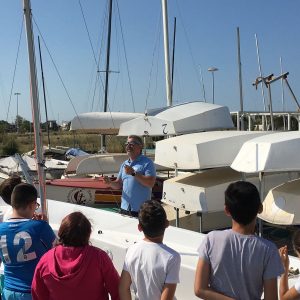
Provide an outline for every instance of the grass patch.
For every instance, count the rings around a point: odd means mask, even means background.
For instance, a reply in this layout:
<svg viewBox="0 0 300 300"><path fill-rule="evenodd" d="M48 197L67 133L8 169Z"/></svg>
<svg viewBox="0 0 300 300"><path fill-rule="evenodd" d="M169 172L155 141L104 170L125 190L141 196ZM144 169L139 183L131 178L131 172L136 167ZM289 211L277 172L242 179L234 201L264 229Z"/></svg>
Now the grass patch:
<svg viewBox="0 0 300 300"><path fill-rule="evenodd" d="M51 132L50 135L50 143L52 147L61 146L73 148L79 148L89 153L97 153L101 148L101 137L99 134L91 133L87 134L79 133L79 134L71 132ZM12 155L16 153L25 153L34 149L34 138L33 134L25 134L7 133L0 143L0 154L3 156ZM106 136L107 151L113 153L125 152L125 145L126 137L110 136ZM43 133L42 140L44 145L48 145L48 138L47 134Z"/></svg>

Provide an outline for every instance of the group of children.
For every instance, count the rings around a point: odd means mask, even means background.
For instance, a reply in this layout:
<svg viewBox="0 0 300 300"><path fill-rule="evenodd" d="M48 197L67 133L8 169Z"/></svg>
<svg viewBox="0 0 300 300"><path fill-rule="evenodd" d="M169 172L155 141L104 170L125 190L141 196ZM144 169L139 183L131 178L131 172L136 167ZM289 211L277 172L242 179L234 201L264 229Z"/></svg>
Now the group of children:
<svg viewBox="0 0 300 300"><path fill-rule="evenodd" d="M180 254L163 243L164 232L169 225L165 211L159 202L151 200L142 204L138 217L138 229L144 233L144 239L129 247L127 251L121 276L117 272L109 256L102 250L91 245L89 241L92 230L91 223L81 212L73 212L63 219L56 238L54 232L45 220L35 212L38 206L36 189L30 184L22 183L18 178L10 178L3 182L0 188L2 199L12 206L12 210L0 225L0 254L4 267L4 286L1 299L11 300L24 299L45 300L49 299L62 300L74 299L105 300L132 299L131 294L132 289L137 300L174 300L176 287L179 282ZM286 246L278 250L272 242L255 235L255 229L257 214L263 211L258 191L252 183L239 181L229 185L225 193L225 211L232 219L232 228L227 230L213 231L205 235L198 249L198 263L196 269L194 288L195 296L204 299L236 299L249 300L260 299L263 292L265 300L278 300L277 279L281 275L279 291L280 299L300 299L300 280L290 290L288 286L289 261ZM293 240L295 253L300 254L300 232L297 232Z"/></svg>

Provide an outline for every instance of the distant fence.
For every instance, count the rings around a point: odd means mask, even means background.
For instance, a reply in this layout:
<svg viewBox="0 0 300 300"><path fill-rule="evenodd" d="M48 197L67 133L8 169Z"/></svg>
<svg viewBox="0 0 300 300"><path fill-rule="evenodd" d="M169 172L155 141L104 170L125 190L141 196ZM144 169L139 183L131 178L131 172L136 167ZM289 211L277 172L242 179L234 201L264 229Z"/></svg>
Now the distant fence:
<svg viewBox="0 0 300 300"><path fill-rule="evenodd" d="M250 111L246 111L242 112L240 111L231 112L232 117L238 130L270 130L271 116L269 112ZM273 117L275 126L274 130L284 130L288 131L295 130L300 130L300 112L272 112Z"/></svg>

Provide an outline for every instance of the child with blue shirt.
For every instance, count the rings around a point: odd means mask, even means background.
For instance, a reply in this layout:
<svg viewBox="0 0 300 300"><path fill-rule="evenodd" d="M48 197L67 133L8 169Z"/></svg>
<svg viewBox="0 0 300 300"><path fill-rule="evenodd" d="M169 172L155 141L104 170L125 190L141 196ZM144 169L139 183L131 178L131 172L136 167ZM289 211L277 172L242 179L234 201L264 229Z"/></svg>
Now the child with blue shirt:
<svg viewBox="0 0 300 300"><path fill-rule="evenodd" d="M31 285L35 267L40 259L46 252L52 248L56 238L54 233L48 223L42 220L33 220L34 212L38 208L37 197L37 191L34 186L26 183L22 183L15 186L11 196L11 203L13 211L11 217L0 225L0 253L1 259L4 264L4 280L3 299L6 300L14 299L31 300Z"/></svg>

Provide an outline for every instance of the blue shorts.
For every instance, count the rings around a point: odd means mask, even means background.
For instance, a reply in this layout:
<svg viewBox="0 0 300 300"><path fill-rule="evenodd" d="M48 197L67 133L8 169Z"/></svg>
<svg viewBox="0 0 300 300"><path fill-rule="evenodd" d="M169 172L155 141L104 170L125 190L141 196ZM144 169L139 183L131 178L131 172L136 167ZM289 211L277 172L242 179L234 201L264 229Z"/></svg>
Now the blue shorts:
<svg viewBox="0 0 300 300"><path fill-rule="evenodd" d="M2 299L5 300L32 300L32 298L31 293L27 293L17 292L9 290L8 290L4 288L2 294Z"/></svg>

